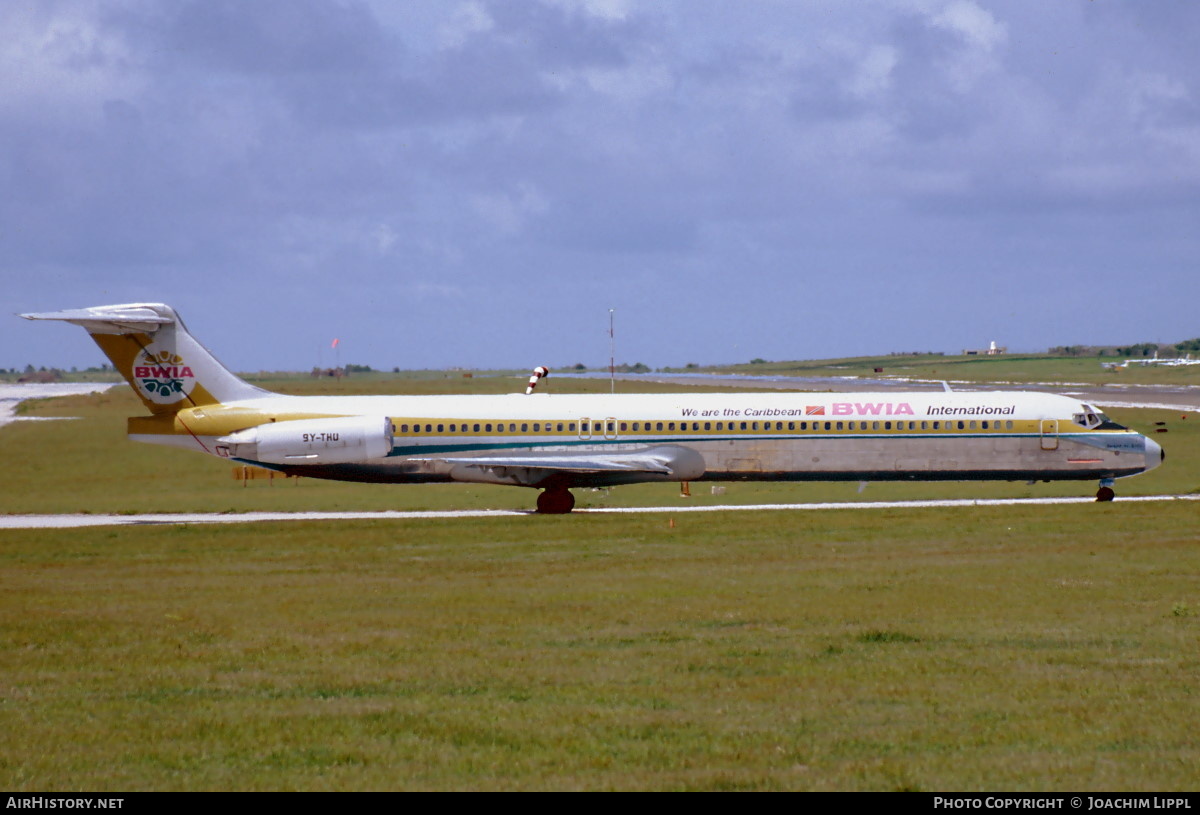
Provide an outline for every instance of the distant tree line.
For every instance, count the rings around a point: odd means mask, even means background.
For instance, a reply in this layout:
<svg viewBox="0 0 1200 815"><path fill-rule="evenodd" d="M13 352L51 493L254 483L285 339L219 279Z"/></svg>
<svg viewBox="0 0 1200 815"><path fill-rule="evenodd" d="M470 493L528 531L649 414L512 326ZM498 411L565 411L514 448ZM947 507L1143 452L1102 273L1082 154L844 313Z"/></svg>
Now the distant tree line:
<svg viewBox="0 0 1200 815"><path fill-rule="evenodd" d="M1165 355L1195 351L1200 351L1200 337L1171 345L1148 342L1138 343L1126 346L1104 346L1082 345L1057 346L1049 348L1047 353L1054 356L1084 357L1089 356L1113 356L1126 358L1151 357L1156 354Z"/></svg>
<svg viewBox="0 0 1200 815"><path fill-rule="evenodd" d="M614 371L618 373L647 373L653 371L649 366L641 362L632 364L622 363L614 366ZM578 363L566 370L581 372L592 370L582 363ZM608 366L604 366L594 369L608 371Z"/></svg>

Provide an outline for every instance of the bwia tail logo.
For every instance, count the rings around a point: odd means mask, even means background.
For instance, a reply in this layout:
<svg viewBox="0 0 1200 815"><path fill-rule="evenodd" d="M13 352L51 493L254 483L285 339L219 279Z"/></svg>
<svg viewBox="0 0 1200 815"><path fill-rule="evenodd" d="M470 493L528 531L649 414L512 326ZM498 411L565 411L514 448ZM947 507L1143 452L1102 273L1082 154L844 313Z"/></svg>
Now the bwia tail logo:
<svg viewBox="0 0 1200 815"><path fill-rule="evenodd" d="M134 368L134 378L144 396L151 401L160 404L170 404L185 398L195 386L195 377L191 368L184 364L183 358L169 349L158 349L152 345L145 349L140 357L136 360Z"/></svg>

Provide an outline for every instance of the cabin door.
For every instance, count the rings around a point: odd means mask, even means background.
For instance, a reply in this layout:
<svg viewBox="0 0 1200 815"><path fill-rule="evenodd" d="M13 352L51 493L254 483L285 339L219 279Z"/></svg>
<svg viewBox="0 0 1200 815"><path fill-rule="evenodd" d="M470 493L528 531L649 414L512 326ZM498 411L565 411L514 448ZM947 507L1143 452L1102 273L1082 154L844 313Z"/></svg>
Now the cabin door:
<svg viewBox="0 0 1200 815"><path fill-rule="evenodd" d="M1043 419L1040 423L1040 441L1042 450L1057 450L1059 445L1058 432L1058 420L1050 419Z"/></svg>

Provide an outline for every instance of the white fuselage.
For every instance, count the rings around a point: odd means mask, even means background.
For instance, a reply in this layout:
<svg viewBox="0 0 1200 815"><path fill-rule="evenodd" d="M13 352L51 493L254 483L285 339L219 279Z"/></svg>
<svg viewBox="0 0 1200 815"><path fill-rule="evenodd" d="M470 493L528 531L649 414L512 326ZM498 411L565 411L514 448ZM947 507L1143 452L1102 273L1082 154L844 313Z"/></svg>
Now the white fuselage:
<svg viewBox="0 0 1200 815"><path fill-rule="evenodd" d="M406 482L466 480L544 486L454 465L472 457L610 455L654 448L685 448L703 457L703 471L696 480L848 480L1107 479L1137 474L1158 465L1162 453L1157 444L1138 433L1096 418L1093 409L1069 397L1027 392L914 392L906 393L780 393L625 395L584 395L267 397L180 412L187 435L131 435L138 440L181 445L255 464L314 477L371 481ZM356 416L390 419L391 438L387 454L337 464L268 462L224 451L220 440L239 427L311 419ZM556 477L556 482L575 486L670 480L674 477L609 472Z"/></svg>

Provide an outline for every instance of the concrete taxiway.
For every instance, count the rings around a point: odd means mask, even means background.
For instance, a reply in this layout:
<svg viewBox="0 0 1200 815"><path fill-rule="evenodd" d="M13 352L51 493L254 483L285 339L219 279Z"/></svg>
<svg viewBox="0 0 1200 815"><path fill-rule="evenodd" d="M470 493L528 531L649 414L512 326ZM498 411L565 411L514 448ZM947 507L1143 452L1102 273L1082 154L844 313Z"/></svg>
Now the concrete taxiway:
<svg viewBox="0 0 1200 815"><path fill-rule="evenodd" d="M464 511L299 512L193 513L109 515L93 514L35 515L0 515L0 529L36 529L114 526L253 523L260 522L434 519L524 517L537 516L537 512L512 510L470 510ZM793 511L854 509L858 510L928 508L934 507L957 508L1000 506L1095 503L1094 499L1083 497L1049 497L1045 498L871 502L642 507L577 509L571 515L670 513L668 514L738 511ZM1142 502L1200 501L1200 495L1121 496L1116 503Z"/></svg>

